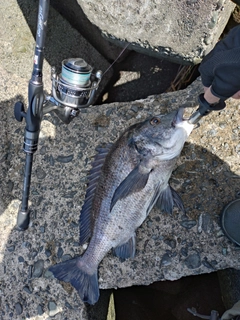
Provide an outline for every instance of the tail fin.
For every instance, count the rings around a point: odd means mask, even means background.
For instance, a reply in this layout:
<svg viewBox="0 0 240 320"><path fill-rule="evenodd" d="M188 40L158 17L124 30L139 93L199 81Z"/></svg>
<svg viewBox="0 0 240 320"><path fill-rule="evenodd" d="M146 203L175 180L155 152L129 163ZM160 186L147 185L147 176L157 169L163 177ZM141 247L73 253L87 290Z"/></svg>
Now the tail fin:
<svg viewBox="0 0 240 320"><path fill-rule="evenodd" d="M92 274L88 274L84 269L84 265L82 262L80 257L54 265L49 268L49 269L57 279L66 282L70 282L74 286L81 298L83 302L86 302L93 305L98 301L99 297L99 289L98 282L97 271Z"/></svg>

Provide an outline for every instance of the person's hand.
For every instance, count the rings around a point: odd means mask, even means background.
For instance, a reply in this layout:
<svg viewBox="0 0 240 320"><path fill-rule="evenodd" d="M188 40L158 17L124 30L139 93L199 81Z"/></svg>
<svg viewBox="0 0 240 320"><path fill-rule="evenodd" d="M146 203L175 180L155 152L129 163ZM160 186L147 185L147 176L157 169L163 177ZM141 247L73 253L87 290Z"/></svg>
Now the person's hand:
<svg viewBox="0 0 240 320"><path fill-rule="evenodd" d="M204 97L208 103L212 104L216 103L221 99L225 100L231 97L236 99L240 99L240 25L231 30L227 36L217 44L213 50L204 58L199 68L204 88Z"/></svg>

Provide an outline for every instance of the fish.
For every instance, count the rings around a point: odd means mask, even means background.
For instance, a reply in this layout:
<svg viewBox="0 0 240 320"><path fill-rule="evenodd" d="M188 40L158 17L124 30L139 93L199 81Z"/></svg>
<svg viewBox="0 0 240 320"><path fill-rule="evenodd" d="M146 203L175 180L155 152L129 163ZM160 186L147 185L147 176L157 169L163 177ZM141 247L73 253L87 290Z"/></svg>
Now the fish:
<svg viewBox="0 0 240 320"><path fill-rule="evenodd" d="M184 206L181 198L178 194L169 184L169 180L185 142L193 129L194 125L183 119L184 108L179 108L177 112L164 115L153 116L142 122L134 124L124 131L114 144L107 144L103 147L99 147L91 168L86 191L85 200L80 213L80 245L88 243L87 248L83 254L72 259L52 266L49 269L58 280L69 282L77 291L82 301L89 304L94 305L99 300L98 266L108 252L112 250L114 255L123 260L134 258L136 247L136 230L144 221L154 206L167 213L172 213L174 205L184 212Z"/></svg>

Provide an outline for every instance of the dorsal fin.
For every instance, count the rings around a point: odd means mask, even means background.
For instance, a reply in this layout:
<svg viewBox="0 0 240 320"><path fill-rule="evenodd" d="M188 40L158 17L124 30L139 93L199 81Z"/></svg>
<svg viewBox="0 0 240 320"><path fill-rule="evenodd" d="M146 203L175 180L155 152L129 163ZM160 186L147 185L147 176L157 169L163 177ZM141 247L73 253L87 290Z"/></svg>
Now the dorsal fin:
<svg viewBox="0 0 240 320"><path fill-rule="evenodd" d="M96 150L98 152L95 156L94 160L92 163L92 167L89 173L88 180L88 184L85 197L85 200L81 210L79 222L80 226L80 245L81 245L87 242L91 236L92 230L92 203L95 193L96 188L101 174L101 170L106 157L113 144L109 143L103 147L97 147Z"/></svg>

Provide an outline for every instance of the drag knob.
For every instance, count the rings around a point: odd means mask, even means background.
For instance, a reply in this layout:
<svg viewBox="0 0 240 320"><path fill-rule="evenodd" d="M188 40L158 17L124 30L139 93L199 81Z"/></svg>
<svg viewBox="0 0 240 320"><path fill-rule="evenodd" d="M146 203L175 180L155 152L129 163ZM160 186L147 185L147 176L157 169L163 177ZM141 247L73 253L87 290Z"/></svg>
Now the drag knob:
<svg viewBox="0 0 240 320"><path fill-rule="evenodd" d="M25 118L26 114L24 110L24 106L22 102L20 101L19 101L15 104L14 109L14 114L17 121L21 122L24 116Z"/></svg>

